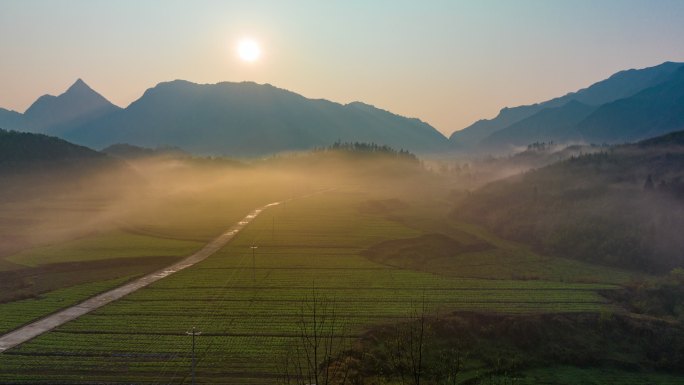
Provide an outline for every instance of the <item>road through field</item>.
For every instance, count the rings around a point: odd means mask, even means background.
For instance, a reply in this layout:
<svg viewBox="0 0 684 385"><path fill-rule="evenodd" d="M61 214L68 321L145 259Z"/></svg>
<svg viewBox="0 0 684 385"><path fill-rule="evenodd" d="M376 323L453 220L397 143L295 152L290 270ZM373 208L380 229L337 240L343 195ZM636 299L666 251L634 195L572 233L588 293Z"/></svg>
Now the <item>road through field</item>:
<svg viewBox="0 0 684 385"><path fill-rule="evenodd" d="M222 248L243 228L265 209L280 204L276 202L263 206L252 211L243 219L195 253L179 262L161 270L151 273L117 288L104 292L78 304L64 309L46 317L8 333L0 337L0 353L30 340L44 333L138 290L150 284L202 261Z"/></svg>

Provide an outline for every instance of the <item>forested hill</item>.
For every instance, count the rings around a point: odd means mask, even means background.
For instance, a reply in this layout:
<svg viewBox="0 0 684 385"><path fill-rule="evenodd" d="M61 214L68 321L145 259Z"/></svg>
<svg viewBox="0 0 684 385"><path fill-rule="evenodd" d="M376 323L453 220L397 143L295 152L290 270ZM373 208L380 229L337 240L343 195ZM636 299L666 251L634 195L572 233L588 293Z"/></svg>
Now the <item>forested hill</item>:
<svg viewBox="0 0 684 385"><path fill-rule="evenodd" d="M58 138L40 134L27 133L0 129L0 163L37 162L51 162L75 160L102 159L106 157L105 155L86 147L73 144Z"/></svg>
<svg viewBox="0 0 684 385"><path fill-rule="evenodd" d="M661 272L684 265L684 239L680 236L684 224L684 131L633 144L611 147L601 152L578 156L525 174L492 183L462 199L451 215L481 224L505 237L527 243L540 251L548 254L643 271Z"/></svg>

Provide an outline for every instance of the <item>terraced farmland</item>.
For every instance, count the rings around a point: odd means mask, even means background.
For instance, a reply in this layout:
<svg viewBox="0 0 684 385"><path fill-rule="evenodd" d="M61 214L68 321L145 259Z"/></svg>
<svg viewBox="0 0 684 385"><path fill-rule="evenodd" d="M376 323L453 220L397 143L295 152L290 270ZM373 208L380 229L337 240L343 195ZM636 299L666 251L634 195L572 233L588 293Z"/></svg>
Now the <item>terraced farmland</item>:
<svg viewBox="0 0 684 385"><path fill-rule="evenodd" d="M190 383L190 338L184 333L194 326L203 333L197 340L198 357L197 374L199 383L274 383L278 377L280 359L298 339L298 323L307 316L305 304L314 293L327 301L351 337L361 333L367 325L405 318L414 307L425 303L430 312L451 312L457 310L484 310L516 313L527 312L572 312L599 311L609 307L596 290L609 289L612 285L460 278L389 267L371 262L360 255L361 251L380 241L417 236L419 231L357 210L358 203L366 198L359 194L334 192L294 201L265 211L228 246L203 262L0 355L0 383Z"/></svg>

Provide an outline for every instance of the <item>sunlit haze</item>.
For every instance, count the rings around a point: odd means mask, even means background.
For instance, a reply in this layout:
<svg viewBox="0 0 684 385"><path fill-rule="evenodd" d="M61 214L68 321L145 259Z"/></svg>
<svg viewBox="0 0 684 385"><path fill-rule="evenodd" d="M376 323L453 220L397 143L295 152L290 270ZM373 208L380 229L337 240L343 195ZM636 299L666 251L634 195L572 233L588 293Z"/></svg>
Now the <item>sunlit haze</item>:
<svg viewBox="0 0 684 385"><path fill-rule="evenodd" d="M240 41L238 45L238 54L241 59L247 62L253 62L259 59L261 55L261 49L258 43L252 39L246 38Z"/></svg>

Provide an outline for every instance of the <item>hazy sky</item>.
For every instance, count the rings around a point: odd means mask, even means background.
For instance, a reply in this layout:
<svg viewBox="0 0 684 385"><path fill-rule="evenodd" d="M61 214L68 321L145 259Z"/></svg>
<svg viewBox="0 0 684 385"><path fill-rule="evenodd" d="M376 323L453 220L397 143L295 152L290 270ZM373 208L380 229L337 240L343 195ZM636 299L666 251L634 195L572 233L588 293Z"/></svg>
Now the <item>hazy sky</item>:
<svg viewBox="0 0 684 385"><path fill-rule="evenodd" d="M684 61L684 1L577 0L425 1L374 0L306 1L249 1L93 0L73 1L0 0L0 106L22 112L41 94L59 94L79 77L114 103L124 107L142 95L144 90L164 80L183 79L201 83L250 80L285 88L312 98L323 98L343 103L360 100L402 115L423 119L447 135L481 118L491 118L503 107L537 102L588 86L622 69L647 67L666 61ZM248 35L262 44L263 57L252 64L240 61L234 51L239 39Z"/></svg>

